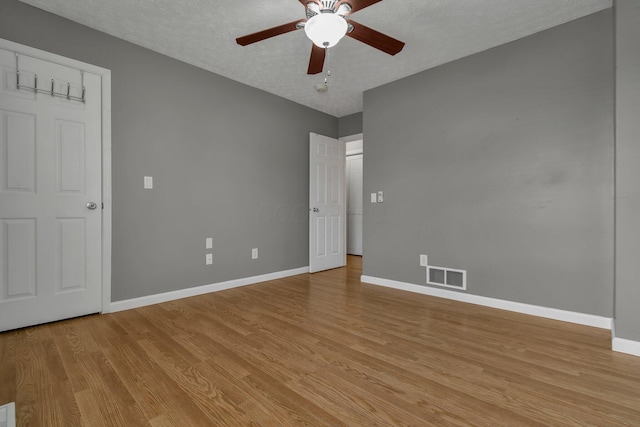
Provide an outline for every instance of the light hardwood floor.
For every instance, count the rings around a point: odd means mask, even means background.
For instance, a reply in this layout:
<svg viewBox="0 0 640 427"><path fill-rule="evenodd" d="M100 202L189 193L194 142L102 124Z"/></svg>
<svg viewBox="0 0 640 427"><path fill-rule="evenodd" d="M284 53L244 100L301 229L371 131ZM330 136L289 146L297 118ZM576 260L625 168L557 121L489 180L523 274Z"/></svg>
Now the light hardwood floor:
<svg viewBox="0 0 640 427"><path fill-rule="evenodd" d="M138 426L310 425L315 426L452 425L508 426L623 425L640 426L640 358L610 351L610 331L575 325L394 290L360 283L360 258L350 257L350 267L311 275L303 275L107 315L91 316L0 334L0 404L15 400L19 426Z"/></svg>

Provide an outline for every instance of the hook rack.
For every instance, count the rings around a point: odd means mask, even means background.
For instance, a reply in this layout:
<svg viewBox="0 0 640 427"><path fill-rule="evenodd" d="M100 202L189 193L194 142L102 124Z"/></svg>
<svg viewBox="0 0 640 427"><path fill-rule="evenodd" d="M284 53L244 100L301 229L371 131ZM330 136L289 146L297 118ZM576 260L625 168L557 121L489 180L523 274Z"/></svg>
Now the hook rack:
<svg viewBox="0 0 640 427"><path fill-rule="evenodd" d="M19 68L18 57L16 54L16 87L18 90L23 89L32 91L37 94L38 93L44 93L48 94L52 97L58 97L65 98L70 101L71 100L78 101L84 103L86 102L85 94L84 77L84 73L81 73L82 85L82 97L72 96L71 93L71 84L67 81L67 88L66 93L55 92L55 83L54 79L51 79L51 90L42 89L38 88L38 76L39 75L35 74L34 79L34 87L25 86L20 84L20 73Z"/></svg>

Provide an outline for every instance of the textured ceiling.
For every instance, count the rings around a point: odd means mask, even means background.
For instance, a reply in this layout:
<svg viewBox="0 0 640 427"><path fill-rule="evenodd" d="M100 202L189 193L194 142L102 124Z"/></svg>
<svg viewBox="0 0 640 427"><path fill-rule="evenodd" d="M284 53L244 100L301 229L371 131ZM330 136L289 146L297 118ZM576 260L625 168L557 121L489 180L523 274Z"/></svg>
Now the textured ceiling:
<svg viewBox="0 0 640 427"><path fill-rule="evenodd" d="M311 46L303 31L295 31L244 47L235 44L236 37L306 17L303 5L295 0L21 0L26 3L169 56L338 117L362 111L362 95L364 91L450 61L503 44L612 6L612 0L384 0L351 15L354 20L405 42L405 49L395 56L390 56L348 37L331 49L325 67L331 69L327 92L317 93L313 86L323 82L324 73L309 77L306 73Z"/></svg>

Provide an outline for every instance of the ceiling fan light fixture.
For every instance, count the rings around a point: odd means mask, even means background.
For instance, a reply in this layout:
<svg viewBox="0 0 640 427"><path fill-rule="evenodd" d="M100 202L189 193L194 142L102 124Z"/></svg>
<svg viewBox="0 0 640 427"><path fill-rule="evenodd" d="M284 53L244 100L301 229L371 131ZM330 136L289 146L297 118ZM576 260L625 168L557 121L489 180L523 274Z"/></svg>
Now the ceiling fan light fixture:
<svg viewBox="0 0 640 427"><path fill-rule="evenodd" d="M345 19L341 16L334 13L323 13L312 16L307 22L304 29L307 36L317 47L328 48L335 46L344 36L348 29L348 25Z"/></svg>

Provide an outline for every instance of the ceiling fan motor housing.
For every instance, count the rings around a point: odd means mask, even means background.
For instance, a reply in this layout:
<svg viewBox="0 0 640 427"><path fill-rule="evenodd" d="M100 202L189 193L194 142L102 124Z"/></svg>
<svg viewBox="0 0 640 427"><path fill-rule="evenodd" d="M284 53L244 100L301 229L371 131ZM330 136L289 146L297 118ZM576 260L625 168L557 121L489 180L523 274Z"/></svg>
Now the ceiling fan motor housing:
<svg viewBox="0 0 640 427"><path fill-rule="evenodd" d="M309 18L316 14L321 13L335 13L339 15L344 16L348 14L352 10L350 5L339 0L318 0L308 2L306 6L307 10L307 17ZM337 4L339 6L336 8Z"/></svg>
<svg viewBox="0 0 640 427"><path fill-rule="evenodd" d="M331 10L333 11L335 6L338 1L336 0L320 0L318 1L310 1L307 5L307 7L314 7L313 4L318 5L319 10Z"/></svg>

